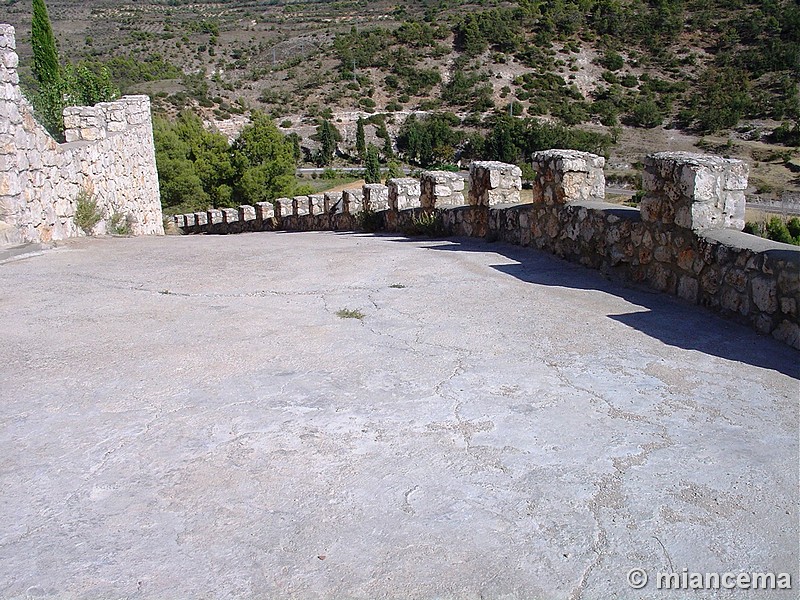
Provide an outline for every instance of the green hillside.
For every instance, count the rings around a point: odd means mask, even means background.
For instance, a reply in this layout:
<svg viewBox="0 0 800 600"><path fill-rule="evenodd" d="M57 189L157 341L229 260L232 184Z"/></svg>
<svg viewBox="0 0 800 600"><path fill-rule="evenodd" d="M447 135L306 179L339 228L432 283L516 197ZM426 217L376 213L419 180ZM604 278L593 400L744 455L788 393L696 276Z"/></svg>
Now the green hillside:
<svg viewBox="0 0 800 600"><path fill-rule="evenodd" d="M800 180L790 168L800 142L798 83L800 79L800 6L792 0L521 0L517 2L374 2L356 1L182 2L175 0L130 3L123 6L105 1L50 0L48 4L62 55L96 69L106 65L123 92L149 92L158 111L171 116L188 107L234 139L254 109L263 111L301 138L308 161L317 156L314 135L321 118L332 122L343 134L334 164L357 162L355 144L356 120L371 115L366 134L388 160L395 153L410 163L425 166L475 158L496 158L521 162L529 151L550 143L583 147L609 155L611 176L634 178L641 153L663 149L699 149L747 158L753 165L754 192L777 195L800 191ZM11 0L2 7L1 18L17 26L22 62L29 54L30 3Z"/></svg>

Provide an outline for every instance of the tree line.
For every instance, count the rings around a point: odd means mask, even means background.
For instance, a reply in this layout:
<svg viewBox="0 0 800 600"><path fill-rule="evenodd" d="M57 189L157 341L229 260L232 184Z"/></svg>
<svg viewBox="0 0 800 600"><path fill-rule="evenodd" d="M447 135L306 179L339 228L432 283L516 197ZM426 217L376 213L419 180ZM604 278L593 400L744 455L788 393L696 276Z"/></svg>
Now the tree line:
<svg viewBox="0 0 800 600"><path fill-rule="evenodd" d="M299 184L295 177L295 168L300 156L299 139L295 136L285 136L266 114L257 111L232 144L221 134L207 130L198 116L189 110L180 113L174 122L160 116L154 119L154 135L157 167L163 207L169 212L191 212L212 207L230 207L272 200L279 197L308 193L308 189Z"/></svg>

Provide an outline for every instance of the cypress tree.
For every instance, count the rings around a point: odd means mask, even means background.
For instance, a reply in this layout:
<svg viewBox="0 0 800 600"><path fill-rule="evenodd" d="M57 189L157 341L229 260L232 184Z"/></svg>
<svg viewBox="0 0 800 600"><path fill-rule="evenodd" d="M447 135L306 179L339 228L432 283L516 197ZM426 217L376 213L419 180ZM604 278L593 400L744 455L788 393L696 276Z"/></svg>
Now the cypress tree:
<svg viewBox="0 0 800 600"><path fill-rule="evenodd" d="M366 151L365 164L365 183L380 183L381 179L379 154L376 148L371 143Z"/></svg>
<svg viewBox="0 0 800 600"><path fill-rule="evenodd" d="M33 72L40 85L50 85L59 81L59 62L56 44L46 6L44 0L33 0L32 30Z"/></svg>
<svg viewBox="0 0 800 600"><path fill-rule="evenodd" d="M383 153L384 157L387 161L393 158L394 154L392 146L391 138L386 127L385 121L381 121L377 135L384 140L383 145Z"/></svg>
<svg viewBox="0 0 800 600"><path fill-rule="evenodd" d="M321 143L321 147L318 153L317 161L320 166L328 166L333 160L337 144L341 140L341 135L333 124L327 120L323 120L318 126L316 136L317 140Z"/></svg>
<svg viewBox="0 0 800 600"><path fill-rule="evenodd" d="M364 122L362 118L359 118L357 122L356 143L356 149L359 160L363 162L365 160L366 150L365 133Z"/></svg>

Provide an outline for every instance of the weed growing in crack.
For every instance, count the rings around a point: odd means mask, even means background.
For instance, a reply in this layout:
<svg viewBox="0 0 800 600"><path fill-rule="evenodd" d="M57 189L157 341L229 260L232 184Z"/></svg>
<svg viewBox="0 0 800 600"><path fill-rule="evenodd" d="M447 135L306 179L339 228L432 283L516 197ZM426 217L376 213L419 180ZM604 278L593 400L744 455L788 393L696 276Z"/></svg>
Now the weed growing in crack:
<svg viewBox="0 0 800 600"><path fill-rule="evenodd" d="M341 309L335 313L339 318L346 319L355 319L362 320L366 315L359 310L345 309Z"/></svg>

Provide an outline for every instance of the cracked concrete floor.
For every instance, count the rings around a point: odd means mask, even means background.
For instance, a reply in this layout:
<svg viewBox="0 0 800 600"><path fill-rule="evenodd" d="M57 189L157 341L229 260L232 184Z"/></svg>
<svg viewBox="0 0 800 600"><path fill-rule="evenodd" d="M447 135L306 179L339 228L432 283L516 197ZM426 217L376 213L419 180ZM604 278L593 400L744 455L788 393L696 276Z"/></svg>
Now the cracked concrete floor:
<svg viewBox="0 0 800 600"><path fill-rule="evenodd" d="M0 264L0 445L0 598L528 598L537 599L698 598L697 592L632 591L625 582L629 569L792 573L793 592L738 592L736 598L796 597L798 553L798 352L670 297L609 282L598 274L533 251L475 240L433 241L328 233L77 240L35 257ZM361 310L364 320L337 318L339 309Z"/></svg>

